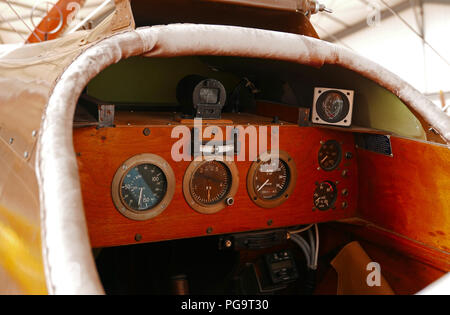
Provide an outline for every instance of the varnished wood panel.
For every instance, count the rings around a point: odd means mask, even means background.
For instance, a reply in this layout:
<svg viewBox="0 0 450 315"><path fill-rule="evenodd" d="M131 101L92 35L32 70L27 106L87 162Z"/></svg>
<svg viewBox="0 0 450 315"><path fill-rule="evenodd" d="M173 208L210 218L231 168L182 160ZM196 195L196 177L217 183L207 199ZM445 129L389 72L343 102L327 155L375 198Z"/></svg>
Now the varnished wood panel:
<svg viewBox="0 0 450 315"><path fill-rule="evenodd" d="M359 212L362 218L390 231L397 233L426 245L450 253L450 150L444 146L399 138L391 137L393 158L361 149L357 149L360 193L359 200Z"/></svg>
<svg viewBox="0 0 450 315"><path fill-rule="evenodd" d="M343 152L354 152L353 134L313 128L303 128L292 126L280 126L280 149L286 151L294 158L298 173L297 183L292 195L286 202L277 208L266 209L256 206L249 198L246 187L246 178L251 162L236 162L240 175L239 186L234 205L214 214L208 215L197 213L188 206L183 196L182 187L183 175L190 162L174 162L170 154L172 145L178 139L171 139L172 126L156 127L148 126L152 133L147 137L143 135L143 126L121 126L99 129L92 127L74 129L74 143L77 154L82 191L90 238L93 247L120 245L136 243L135 236L138 232L142 237L141 242L150 242L207 235L207 229L212 228L211 234L230 233L328 221L354 216L356 209L358 192L356 159L343 159L338 170L330 172L318 170L317 154L322 140L335 139L343 143ZM133 221L122 216L116 209L111 199L111 183L116 170L131 156L145 152L158 154L168 161L175 173L176 183L174 198L166 210L156 218L141 222ZM339 181L338 189L348 188L349 197L343 197L339 194L336 210L312 211L315 182L324 180ZM343 178L341 174L343 169L349 169L349 177ZM343 209L339 206L344 200L348 202L348 208Z"/></svg>

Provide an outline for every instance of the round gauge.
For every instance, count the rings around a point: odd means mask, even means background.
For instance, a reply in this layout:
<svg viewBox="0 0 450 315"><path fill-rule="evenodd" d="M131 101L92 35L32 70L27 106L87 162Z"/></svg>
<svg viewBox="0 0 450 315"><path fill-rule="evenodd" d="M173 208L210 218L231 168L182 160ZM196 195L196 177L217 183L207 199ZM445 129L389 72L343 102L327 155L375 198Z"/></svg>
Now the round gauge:
<svg viewBox="0 0 450 315"><path fill-rule="evenodd" d="M335 123L340 121L346 117L349 112L350 105L348 100L346 96L342 92L335 90L329 90L321 94L317 101L317 113L320 118L324 121L331 123Z"/></svg>
<svg viewBox="0 0 450 315"><path fill-rule="evenodd" d="M280 151L278 155L267 153L261 155L258 160L251 165L247 179L247 189L251 199L258 205L265 208L272 208L278 206L287 200L295 186L297 175L296 167L294 161L286 152Z"/></svg>
<svg viewBox="0 0 450 315"><path fill-rule="evenodd" d="M146 220L156 216L166 209L174 194L175 182L174 174L168 163L162 158L153 154L140 154L129 159L118 169L114 177L112 185L112 198L117 209L125 216L134 220Z"/></svg>
<svg viewBox="0 0 450 315"><path fill-rule="evenodd" d="M323 170L327 171L331 171L337 168L342 158L342 150L340 144L335 140L329 140L322 144L318 154L318 159L319 165Z"/></svg>
<svg viewBox="0 0 450 315"><path fill-rule="evenodd" d="M190 189L192 196L196 202L205 205L211 205L220 202L227 194L231 186L231 174L227 166L223 162L211 160L213 161L207 161L201 164L195 171L192 176L192 179L190 183Z"/></svg>
<svg viewBox="0 0 450 315"><path fill-rule="evenodd" d="M323 211L332 208L337 198L337 189L334 183L330 181L323 181L325 182L318 183L316 189L314 193L314 206L318 209Z"/></svg>
<svg viewBox="0 0 450 315"><path fill-rule="evenodd" d="M237 191L239 178L237 168L233 162L221 161L210 159L206 160L196 160L191 163L186 171L183 182L183 190L186 200L193 209L201 213L208 214L215 213L221 210L227 205L231 206L234 202L233 197Z"/></svg>
<svg viewBox="0 0 450 315"><path fill-rule="evenodd" d="M134 166L127 172L123 178L120 189L121 200L131 209L137 211L143 211L151 209L161 202L167 191L167 181L166 177L161 169L155 165L145 163L147 164L141 164Z"/></svg>

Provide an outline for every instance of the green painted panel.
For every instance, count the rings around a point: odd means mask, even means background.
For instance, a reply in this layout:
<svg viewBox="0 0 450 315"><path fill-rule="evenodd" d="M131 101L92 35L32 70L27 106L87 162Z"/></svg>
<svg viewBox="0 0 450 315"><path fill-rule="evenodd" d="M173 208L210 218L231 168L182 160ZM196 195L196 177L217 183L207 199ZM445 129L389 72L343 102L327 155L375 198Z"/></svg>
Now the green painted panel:
<svg viewBox="0 0 450 315"><path fill-rule="evenodd" d="M354 72L342 68L334 67L326 67L320 71L326 70L327 75L333 86L330 87L348 88L355 91L353 119L352 124L358 126L387 131L406 137L426 140L426 134L420 122L400 99L388 90Z"/></svg>
<svg viewBox="0 0 450 315"><path fill-rule="evenodd" d="M239 78L230 73L213 71L196 57L160 58L131 57L109 67L103 71L91 81L88 85L87 91L89 95L101 100L116 103L139 104L158 104L159 106L168 105L170 106L177 105L176 94L176 87L179 80L188 75L194 74L216 79L223 83L227 91L231 91L239 81Z"/></svg>
<svg viewBox="0 0 450 315"><path fill-rule="evenodd" d="M282 100L284 82L288 83L297 97L299 106L311 107L314 87L326 87L348 89L355 90L353 122L354 126L383 130L404 137L426 140L426 134L418 120L400 99L386 89L354 72L344 68L332 65L326 65L320 68L316 68L285 62L271 60L230 57L193 57L159 58L133 57L122 61L107 68L91 81L88 86L88 94L99 99L113 103L140 104L154 104L160 106L177 106L176 93L177 82L187 75L194 74L217 79L222 82L229 93L233 90L242 76L247 76L258 82L259 88L263 87L263 92L258 97L266 98L271 95ZM214 71L202 60L223 71Z"/></svg>

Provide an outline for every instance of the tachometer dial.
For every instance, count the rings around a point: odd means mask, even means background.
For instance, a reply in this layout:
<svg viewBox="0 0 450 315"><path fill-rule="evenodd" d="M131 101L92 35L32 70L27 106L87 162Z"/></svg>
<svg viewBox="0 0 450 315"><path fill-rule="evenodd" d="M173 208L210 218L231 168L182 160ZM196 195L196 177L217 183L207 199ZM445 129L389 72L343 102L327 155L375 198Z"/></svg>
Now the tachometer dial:
<svg viewBox="0 0 450 315"><path fill-rule="evenodd" d="M237 191L239 178L236 165L232 162L213 160L196 160L191 163L186 171L183 182L183 190L185 198L189 205L195 210L201 213L208 214L218 212L226 206L231 206L234 202L233 197Z"/></svg>
<svg viewBox="0 0 450 315"><path fill-rule="evenodd" d="M329 140L322 144L318 154L318 159L319 165L322 169L326 171L330 171L336 169L341 161L342 157L342 150L340 144L335 140Z"/></svg>
<svg viewBox="0 0 450 315"><path fill-rule="evenodd" d="M296 178L296 168L293 159L285 152L279 152L279 155L267 153L264 154L259 157L258 161L254 162L250 168L247 180L247 186L248 192L252 200L261 207L270 208L275 207L283 203L290 195L295 186Z"/></svg>
<svg viewBox="0 0 450 315"><path fill-rule="evenodd" d="M258 167L254 176L254 188L259 198L270 200L271 199L275 199L281 196L284 192L288 186L290 178L290 174L289 169L286 162L280 159L273 161L272 159L268 161L261 163Z"/></svg>
<svg viewBox="0 0 450 315"><path fill-rule="evenodd" d="M129 159L118 169L114 177L112 185L112 197L117 209L128 218L136 220L147 220L161 213L168 205L173 196L175 184L175 180L173 172L168 163L162 158L153 154L140 154Z"/></svg>
<svg viewBox="0 0 450 315"><path fill-rule="evenodd" d="M329 181L323 181L325 182L318 183L313 197L314 202L314 206L318 209L323 211L334 207L334 202L335 204L338 195L336 186L333 182Z"/></svg>

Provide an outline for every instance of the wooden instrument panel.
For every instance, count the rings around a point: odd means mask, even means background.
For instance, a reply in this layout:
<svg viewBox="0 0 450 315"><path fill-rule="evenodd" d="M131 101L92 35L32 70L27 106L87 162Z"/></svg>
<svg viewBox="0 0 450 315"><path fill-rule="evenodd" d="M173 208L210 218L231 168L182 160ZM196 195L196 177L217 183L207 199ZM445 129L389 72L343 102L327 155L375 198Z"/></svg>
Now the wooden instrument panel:
<svg viewBox="0 0 450 315"><path fill-rule="evenodd" d="M252 161L235 161L239 174L239 186L233 204L215 214L202 214L193 210L186 202L183 193L183 175L191 162L187 161L174 162L171 156L172 145L179 139L170 137L174 126L160 121L152 125L128 125L116 121L116 128L105 128L87 127L74 129L74 145L77 156L86 218L92 247L101 247L167 240L218 234L232 233L338 220L354 216L357 208L358 185L357 166L353 134L345 132L286 124L279 126L279 149L288 152L295 162L298 174L295 187L290 197L278 207L267 209L258 206L251 200L247 191L247 175ZM144 221L134 221L123 216L115 207L111 197L111 186L115 173L128 158L141 153L151 153L161 156L169 163L175 174L175 190L173 199L164 212L154 218ZM318 152L323 141L334 139L341 143L343 155L351 151L353 158L343 158L338 168L332 171L325 171L318 168ZM327 180L337 183L338 195L335 208L325 211L313 210L313 196L317 183ZM348 190L348 195L343 196L342 189ZM254 121L256 126L268 124ZM150 133L144 134L143 129L147 127ZM341 206L345 200L346 207ZM248 152L248 142L245 150Z"/></svg>
<svg viewBox="0 0 450 315"><path fill-rule="evenodd" d="M450 210L450 171L449 167L450 157L450 150L446 146L393 137L391 139L393 157L386 156L361 149L358 149L358 167L360 179L359 185L360 189L359 216L387 230L401 235L409 240L413 240L424 246L441 251L446 256L446 260L450 260Z"/></svg>

